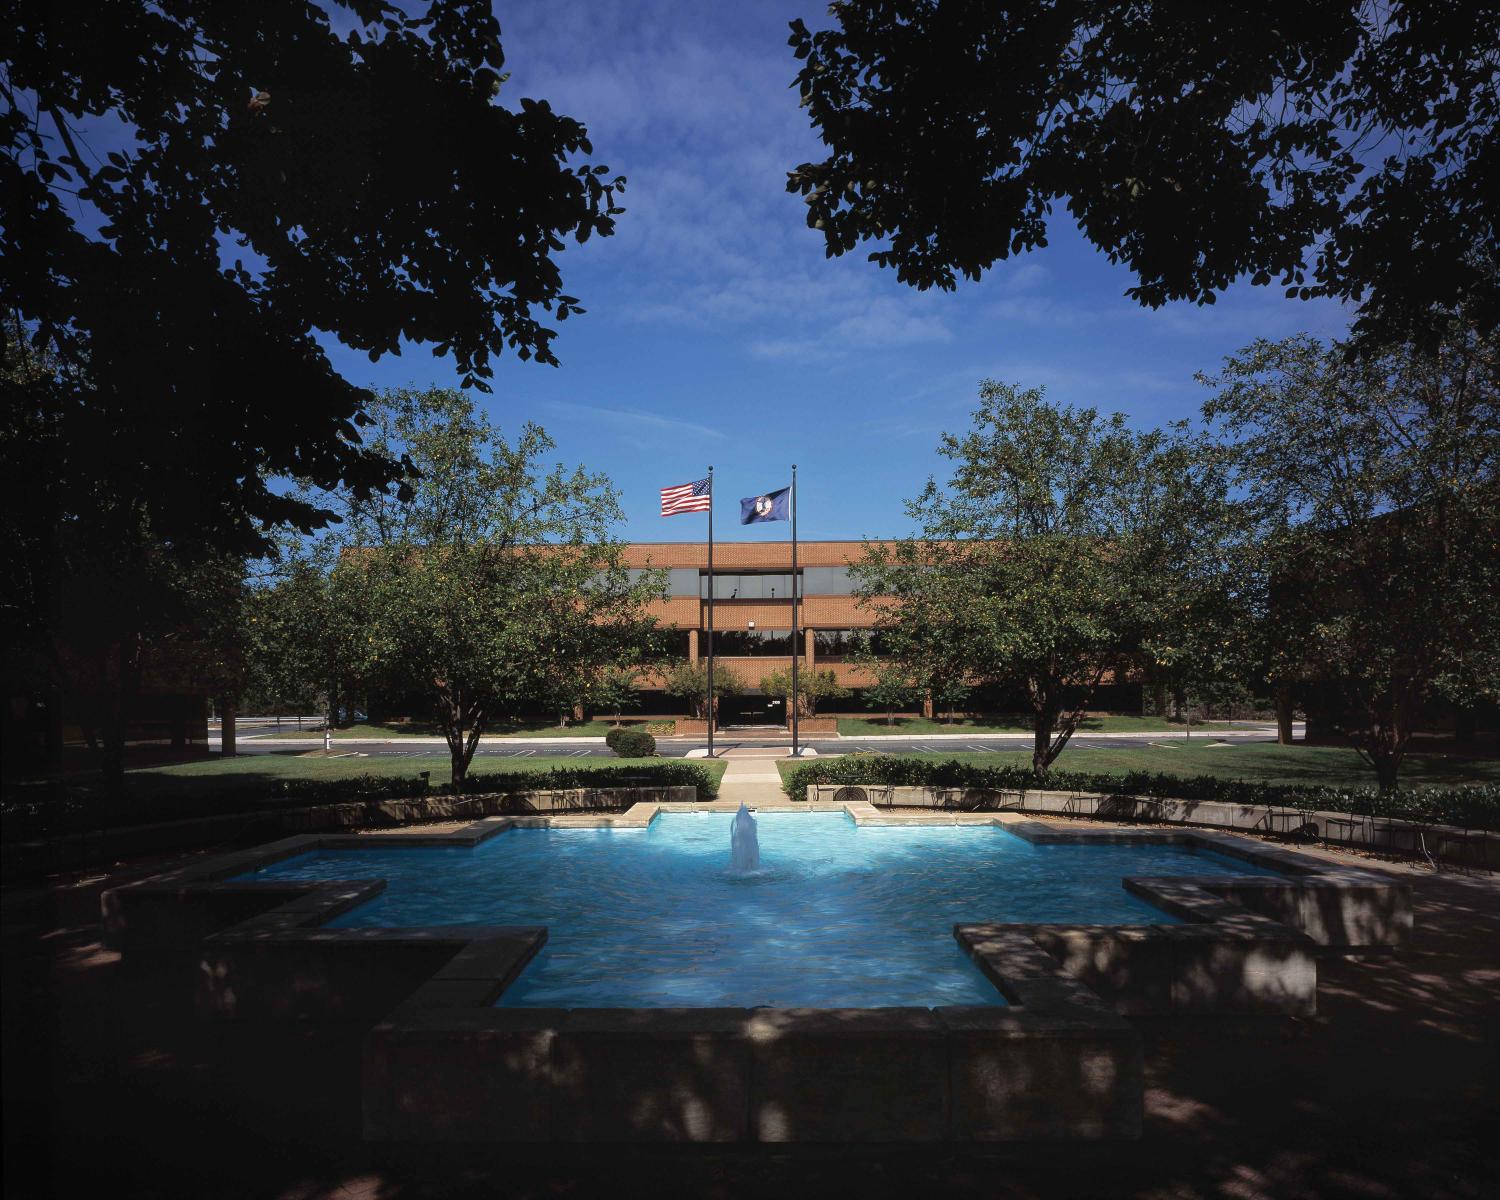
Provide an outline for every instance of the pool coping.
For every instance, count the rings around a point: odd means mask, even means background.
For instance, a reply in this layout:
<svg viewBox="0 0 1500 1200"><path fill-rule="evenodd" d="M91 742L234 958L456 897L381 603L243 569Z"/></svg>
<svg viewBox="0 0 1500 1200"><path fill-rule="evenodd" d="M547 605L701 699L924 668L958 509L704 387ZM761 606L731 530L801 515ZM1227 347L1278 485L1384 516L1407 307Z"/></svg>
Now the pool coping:
<svg viewBox="0 0 1500 1200"><path fill-rule="evenodd" d="M621 814L488 817L449 833L382 835L309 834L187 865L104 893L106 937L129 954L193 954L199 1007L219 1019L365 1022L364 1116L367 1139L379 1143L595 1140L746 1141L962 1141L1138 1137L1144 1084L1140 1038L1127 1016L1162 1013L1308 1014L1316 1008L1317 955L1342 949L1399 946L1412 931L1410 887L1378 871L1337 865L1230 834L1194 829L1059 828L1014 813L882 812L866 802L759 804L756 812L842 812L860 826L975 825L1001 828L1034 844L1172 844L1207 850L1283 872L1281 876L1125 877L1126 889L1179 918L1183 924L1130 926L964 922L953 935L1007 1000L1008 1005L883 1009L502 1009L493 1004L547 940L546 927L469 925L329 930L325 922L380 893L385 880L263 881L231 878L302 853L380 845L473 847L518 827L645 830L660 812L732 812L735 804L640 803Z"/></svg>

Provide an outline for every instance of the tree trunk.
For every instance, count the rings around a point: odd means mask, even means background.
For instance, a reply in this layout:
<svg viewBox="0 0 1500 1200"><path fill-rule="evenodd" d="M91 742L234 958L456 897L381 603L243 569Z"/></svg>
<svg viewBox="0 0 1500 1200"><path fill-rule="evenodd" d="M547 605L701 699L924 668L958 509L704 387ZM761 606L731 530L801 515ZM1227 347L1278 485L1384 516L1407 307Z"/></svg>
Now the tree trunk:
<svg viewBox="0 0 1500 1200"><path fill-rule="evenodd" d="M1292 691L1289 684L1279 682L1275 691L1275 704L1278 744L1289 745L1293 743L1293 723L1294 711Z"/></svg>
<svg viewBox="0 0 1500 1200"><path fill-rule="evenodd" d="M48 788L51 799L61 805L64 796L65 760L65 745L63 715L63 691L54 683L48 690L46 696L46 756ZM63 811L60 806L56 811Z"/></svg>
<svg viewBox="0 0 1500 1200"><path fill-rule="evenodd" d="M1387 795L1395 790L1398 783L1399 759L1387 752L1381 752L1371 756L1376 775L1378 791L1382 795Z"/></svg>
<svg viewBox="0 0 1500 1200"><path fill-rule="evenodd" d="M1034 711L1034 729L1032 771L1037 775L1045 775L1049 769L1053 757L1049 753L1055 721L1055 713L1049 707Z"/></svg>
<svg viewBox="0 0 1500 1200"><path fill-rule="evenodd" d="M224 697L219 700L221 728L221 758L231 758L237 755L237 731L236 727L237 711L236 698Z"/></svg>
<svg viewBox="0 0 1500 1200"><path fill-rule="evenodd" d="M1379 793L1385 795L1396 789L1401 765L1412 733L1411 715L1416 703L1405 694L1403 686L1398 683L1388 693L1375 697L1362 706L1366 716L1362 738L1350 737L1363 752L1375 772Z"/></svg>
<svg viewBox="0 0 1500 1200"><path fill-rule="evenodd" d="M443 723L445 737L450 753L450 776L454 786L454 791L458 791L466 776L472 753L465 753L467 740L463 713L451 705L447 718Z"/></svg>
<svg viewBox="0 0 1500 1200"><path fill-rule="evenodd" d="M1455 744L1459 747L1472 747L1477 739L1477 712L1471 707L1459 707L1455 715Z"/></svg>
<svg viewBox="0 0 1500 1200"><path fill-rule="evenodd" d="M124 761L129 719L133 700L138 690L140 667L139 638L132 643L120 643L114 648L115 668L112 672L106 667L101 680L105 693L102 699L102 755L101 768L106 794L116 798L124 798Z"/></svg>

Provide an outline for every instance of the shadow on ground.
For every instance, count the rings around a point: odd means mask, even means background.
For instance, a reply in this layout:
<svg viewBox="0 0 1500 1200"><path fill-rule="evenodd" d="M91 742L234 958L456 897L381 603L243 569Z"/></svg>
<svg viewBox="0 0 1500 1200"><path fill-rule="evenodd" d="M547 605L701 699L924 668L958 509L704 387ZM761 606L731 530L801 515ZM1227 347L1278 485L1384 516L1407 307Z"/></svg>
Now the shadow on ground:
<svg viewBox="0 0 1500 1200"><path fill-rule="evenodd" d="M819 1196L1151 1197L1156 1200L1328 1197L1478 1200L1500 1193L1500 883L1452 876L1414 876L1418 929L1415 946L1399 955L1325 960L1315 1019L1164 1019L1138 1020L1146 1041L1147 1113L1141 1142L980 1148L629 1149L616 1147L504 1148L479 1158L432 1154L395 1165L374 1162L358 1137L357 1064L360 1030L248 1040L164 1006L99 943L95 915L102 877L94 875L6 893L4 908L4 1194L11 1198L99 1195L398 1198L438 1196Z"/></svg>

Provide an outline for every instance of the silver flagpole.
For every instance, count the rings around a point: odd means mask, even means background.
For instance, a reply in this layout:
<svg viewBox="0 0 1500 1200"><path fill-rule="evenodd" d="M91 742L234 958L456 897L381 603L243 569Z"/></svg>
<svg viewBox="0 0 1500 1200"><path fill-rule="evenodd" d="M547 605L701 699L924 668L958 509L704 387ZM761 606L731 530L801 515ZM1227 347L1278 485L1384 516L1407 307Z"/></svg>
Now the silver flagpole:
<svg viewBox="0 0 1500 1200"><path fill-rule="evenodd" d="M800 588L798 578L796 465L792 464L791 492L792 554L792 580L791 584L792 606L792 713L791 723L793 742L793 757L800 756L799 739L799 678L798 667L800 654L798 610L800 598Z"/></svg>
<svg viewBox="0 0 1500 1200"><path fill-rule="evenodd" d="M713 568L713 511L714 491L713 480L714 468L710 466L708 474L710 500L708 526L708 598L707 621L708 642L707 675L707 714L708 720L707 757L714 758L714 730L716 722L716 709L714 691L714 594L715 590Z"/></svg>

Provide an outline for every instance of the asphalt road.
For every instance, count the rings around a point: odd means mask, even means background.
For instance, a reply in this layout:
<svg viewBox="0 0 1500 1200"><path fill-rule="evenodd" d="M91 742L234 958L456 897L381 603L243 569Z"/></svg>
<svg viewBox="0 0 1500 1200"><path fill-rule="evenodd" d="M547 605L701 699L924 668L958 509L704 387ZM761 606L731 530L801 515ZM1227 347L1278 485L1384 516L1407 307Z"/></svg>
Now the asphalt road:
<svg viewBox="0 0 1500 1200"><path fill-rule="evenodd" d="M810 738L801 743L823 755L863 752L897 754L920 752L949 753L994 753L1024 751L1030 749L1030 737L973 737L957 739L921 739L878 740ZM605 745L558 737L522 746L480 744L475 757L613 757L613 752ZM337 753L386 758L447 758L448 752L444 745L427 743L417 745L337 739L332 744ZM1200 731L1187 740L1179 733L1168 733L1152 739L1094 734L1077 735L1069 742L1070 750L1141 748L1155 741L1172 745L1203 745L1216 740L1214 735ZM239 754L302 753L313 747L306 745L289 745L284 741L257 738L242 732L236 742ZM732 734L721 734L715 738L715 752L740 748L791 748L791 738L737 738ZM680 758L707 744L701 739L658 739L657 748L659 756ZM1233 744L1275 740L1273 730L1262 734L1239 734L1229 739ZM211 745L217 745L217 737L210 737Z"/></svg>

